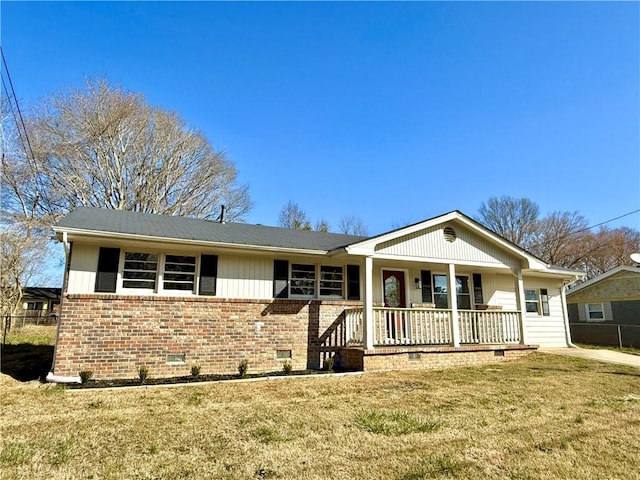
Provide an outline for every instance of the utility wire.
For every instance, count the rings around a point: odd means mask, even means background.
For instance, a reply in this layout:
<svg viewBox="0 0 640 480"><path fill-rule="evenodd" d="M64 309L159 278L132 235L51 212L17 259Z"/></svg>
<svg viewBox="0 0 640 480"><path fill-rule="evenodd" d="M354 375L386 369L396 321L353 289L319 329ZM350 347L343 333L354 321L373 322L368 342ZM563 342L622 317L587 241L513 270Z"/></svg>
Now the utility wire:
<svg viewBox="0 0 640 480"><path fill-rule="evenodd" d="M1 54L4 67L11 91L12 97L18 114L18 118L16 118L13 108L11 108L16 124L21 135L21 137L23 133L28 147L28 153L25 148L25 153L30 154L32 160L35 160L35 158L28 135L26 127L15 92L15 91L8 67L2 46L0 46L0 54ZM3 84L6 90L6 85L3 77ZM21 125L22 131L20 128Z"/></svg>

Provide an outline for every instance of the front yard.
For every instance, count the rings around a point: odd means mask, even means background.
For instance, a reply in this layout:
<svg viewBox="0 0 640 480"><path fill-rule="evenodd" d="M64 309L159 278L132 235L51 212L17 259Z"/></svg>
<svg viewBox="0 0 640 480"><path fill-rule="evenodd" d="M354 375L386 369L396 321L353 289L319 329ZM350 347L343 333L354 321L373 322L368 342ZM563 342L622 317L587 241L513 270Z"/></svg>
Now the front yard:
<svg viewBox="0 0 640 480"><path fill-rule="evenodd" d="M21 384L2 376L0 467L3 479L61 479L65 478L136 479L358 479L503 478L534 479L547 478L640 478L640 369L551 355L535 354L526 359L492 366L406 373L391 372L338 377L292 378L271 381L201 384L176 387L139 387L134 389L69 391L59 387L34 383Z"/></svg>

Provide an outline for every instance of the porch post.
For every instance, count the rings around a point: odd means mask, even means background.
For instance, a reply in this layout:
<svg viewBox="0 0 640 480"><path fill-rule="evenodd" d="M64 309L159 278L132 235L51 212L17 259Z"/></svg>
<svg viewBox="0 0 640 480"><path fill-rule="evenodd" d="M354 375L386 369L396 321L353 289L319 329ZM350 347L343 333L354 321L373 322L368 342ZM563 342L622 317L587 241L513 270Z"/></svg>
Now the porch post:
<svg viewBox="0 0 640 480"><path fill-rule="evenodd" d="M518 308L520 312L519 318L520 338L520 344L527 344L526 337L526 303L524 289L524 284L521 270L519 269L515 271L516 275L517 297Z"/></svg>
<svg viewBox="0 0 640 480"><path fill-rule="evenodd" d="M374 348L374 323L373 300L373 258L368 255L365 259L365 278L364 301L364 330L363 335L364 345L365 349L369 350Z"/></svg>
<svg viewBox="0 0 640 480"><path fill-rule="evenodd" d="M448 297L449 307L451 310L451 330L453 346L458 348L460 345L460 337L458 313L457 300L457 294L455 268L455 264L448 264Z"/></svg>

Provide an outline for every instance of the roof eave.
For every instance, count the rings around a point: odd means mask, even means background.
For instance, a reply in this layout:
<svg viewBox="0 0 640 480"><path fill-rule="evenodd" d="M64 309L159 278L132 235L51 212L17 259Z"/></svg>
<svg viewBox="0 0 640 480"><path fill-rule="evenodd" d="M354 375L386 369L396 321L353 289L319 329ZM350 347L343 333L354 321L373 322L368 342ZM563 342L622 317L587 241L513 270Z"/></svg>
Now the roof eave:
<svg viewBox="0 0 640 480"><path fill-rule="evenodd" d="M326 250L308 249L262 245L243 244L223 242L215 242L203 240L191 239L184 239L137 234L103 231L79 229L55 226L54 230L59 241L63 241L60 234L74 235L92 238L101 238L136 241L149 241L161 243L179 244L183 244L205 246L213 246L221 248L229 248L245 250L296 254L313 255L323 256L330 252Z"/></svg>

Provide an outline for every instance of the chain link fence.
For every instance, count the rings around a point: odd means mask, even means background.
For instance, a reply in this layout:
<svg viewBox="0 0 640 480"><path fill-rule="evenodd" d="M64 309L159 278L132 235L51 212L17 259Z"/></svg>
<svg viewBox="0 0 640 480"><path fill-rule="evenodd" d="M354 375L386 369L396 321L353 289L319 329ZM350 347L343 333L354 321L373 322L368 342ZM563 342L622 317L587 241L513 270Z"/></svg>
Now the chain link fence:
<svg viewBox="0 0 640 480"><path fill-rule="evenodd" d="M40 315L26 315L6 316L2 321L2 345L16 345L20 344L43 345L48 345L52 346L55 344L58 320L58 316L54 314Z"/></svg>
<svg viewBox="0 0 640 480"><path fill-rule="evenodd" d="M609 323L584 323L570 323L571 338L574 343L579 343L608 346L640 348L640 325L636 325Z"/></svg>

